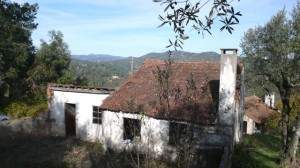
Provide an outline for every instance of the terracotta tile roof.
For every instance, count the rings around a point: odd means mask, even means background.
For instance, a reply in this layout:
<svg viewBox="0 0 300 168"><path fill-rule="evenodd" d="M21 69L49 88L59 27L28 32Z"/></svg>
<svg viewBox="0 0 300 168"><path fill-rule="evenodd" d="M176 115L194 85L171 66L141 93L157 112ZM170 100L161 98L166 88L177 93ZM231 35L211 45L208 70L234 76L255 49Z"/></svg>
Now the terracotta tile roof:
<svg viewBox="0 0 300 168"><path fill-rule="evenodd" d="M275 110L269 108L261 99L254 95L253 96L249 96L245 97L245 106L244 104L245 111L245 115L251 119L255 122L260 124L261 123L267 118L272 115L275 111Z"/></svg>
<svg viewBox="0 0 300 168"><path fill-rule="evenodd" d="M219 93L220 65L218 62L212 61L202 61L198 60L186 61L175 61L172 65L172 73L169 85L169 103L170 111L166 110L167 104L165 100L160 101L159 86L154 75L153 71L157 71L157 67L164 68L164 61L160 60L146 60L135 72L108 97L102 103L101 108L104 109L117 112L119 111L133 113L142 113L148 116L160 119L176 120L193 122L201 124L212 124L215 120L217 109L217 105ZM187 79L192 79L195 83L196 89L190 89L193 87L188 87Z"/></svg>

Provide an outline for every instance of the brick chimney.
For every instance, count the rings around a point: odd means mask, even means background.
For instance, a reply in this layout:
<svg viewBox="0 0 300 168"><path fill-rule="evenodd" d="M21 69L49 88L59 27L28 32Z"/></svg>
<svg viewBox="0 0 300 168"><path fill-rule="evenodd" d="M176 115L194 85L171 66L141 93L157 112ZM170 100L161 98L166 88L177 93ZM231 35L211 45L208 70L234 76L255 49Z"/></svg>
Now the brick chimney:
<svg viewBox="0 0 300 168"><path fill-rule="evenodd" d="M232 129L234 119L235 101L236 80L237 66L237 49L221 49L221 53L220 72L220 77L219 98L218 119L218 124L223 127L229 128L230 132L226 131L227 133L232 134Z"/></svg>

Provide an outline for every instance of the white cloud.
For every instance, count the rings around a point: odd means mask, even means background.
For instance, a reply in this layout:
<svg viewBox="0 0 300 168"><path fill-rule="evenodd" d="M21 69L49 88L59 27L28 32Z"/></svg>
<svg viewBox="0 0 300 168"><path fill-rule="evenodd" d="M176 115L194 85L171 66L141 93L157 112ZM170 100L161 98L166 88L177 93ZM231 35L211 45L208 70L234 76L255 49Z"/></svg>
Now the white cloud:
<svg viewBox="0 0 300 168"><path fill-rule="evenodd" d="M56 15L58 17L75 18L76 18L76 15L60 10L55 9L51 8L49 8L44 6L41 8L39 9L43 11L43 13L46 13L50 15Z"/></svg>

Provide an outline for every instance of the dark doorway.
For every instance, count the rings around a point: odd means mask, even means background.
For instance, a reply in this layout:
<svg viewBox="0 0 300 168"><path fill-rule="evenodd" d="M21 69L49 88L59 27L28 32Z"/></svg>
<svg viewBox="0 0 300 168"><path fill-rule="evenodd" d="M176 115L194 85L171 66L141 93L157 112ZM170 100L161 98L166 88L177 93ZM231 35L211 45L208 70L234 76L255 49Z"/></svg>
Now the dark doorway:
<svg viewBox="0 0 300 168"><path fill-rule="evenodd" d="M247 121L243 121L243 133L247 133Z"/></svg>
<svg viewBox="0 0 300 168"><path fill-rule="evenodd" d="M76 136L76 116L75 118L76 114L76 106L75 104L65 103L65 124L66 132L66 136Z"/></svg>

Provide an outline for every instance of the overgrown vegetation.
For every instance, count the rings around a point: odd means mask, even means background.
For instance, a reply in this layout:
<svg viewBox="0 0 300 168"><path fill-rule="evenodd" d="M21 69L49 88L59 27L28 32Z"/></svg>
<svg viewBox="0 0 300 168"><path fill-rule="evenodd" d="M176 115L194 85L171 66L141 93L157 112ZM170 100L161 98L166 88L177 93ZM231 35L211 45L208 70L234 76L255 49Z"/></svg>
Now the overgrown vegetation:
<svg viewBox="0 0 300 168"><path fill-rule="evenodd" d="M110 168L137 168L135 163L137 162L137 155L135 154L130 157L126 151L115 152L109 149L105 151L102 144L99 142L89 142L81 141L71 137L67 138L49 136L43 137L33 137L26 135L11 139L1 139L0 144L0 167L37 167L58 168L77 167ZM139 155L140 159L140 168L168 168L175 167L171 164L165 163L159 160L146 160L144 155Z"/></svg>
<svg viewBox="0 0 300 168"><path fill-rule="evenodd" d="M282 118L281 113L277 112L278 113L275 113L271 116L265 120L264 125L264 132L270 134L277 134L279 135L282 131L282 125L280 124L282 120ZM292 95L291 98L290 103L291 111L289 115L289 121L288 128L288 132L291 133L295 127L297 116L298 111L300 111L300 105L299 107L300 101L300 95ZM275 107L277 110L282 111L283 107L282 102L278 102L276 106Z"/></svg>
<svg viewBox="0 0 300 168"><path fill-rule="evenodd" d="M235 168L274 168L279 167L280 157L280 150L281 146L280 141L280 136L276 135L260 134L246 135L246 133L243 137L241 142L235 146L235 147L232 160L232 167Z"/></svg>
<svg viewBox="0 0 300 168"><path fill-rule="evenodd" d="M102 144L98 143L86 142L80 141L73 138L50 137L40 137L38 138L25 135L14 139L1 139L0 146L0 167L50 167L57 168L74 167L103 167L102 165L106 166L106 160Z"/></svg>
<svg viewBox="0 0 300 168"><path fill-rule="evenodd" d="M218 159L215 160L216 165L211 165L207 158L206 162L199 163L199 161L202 156L199 149L195 149L195 144L201 142L200 138L194 135L197 134L201 134L204 130L199 129L194 123L199 122L199 119L202 118L200 111L207 108L205 99L208 95L210 89L207 83L208 77L203 77L205 78L197 81L203 83L200 88L198 82L197 84L196 78L192 72L186 76L186 82L184 86L177 84L177 85L172 82L172 80L175 80L174 67L175 62L171 57L173 56L171 51L169 51L169 56L162 66L157 66L156 70L152 71L155 78L156 86L157 91L156 94L160 104L159 108L167 116L175 110L179 109L184 112L186 116L190 115L192 116L191 123L182 123L174 121L169 124L169 144L173 146L176 152L176 158L173 163L173 167L184 168L182 167L205 166L217 167L218 163ZM184 73L180 74L183 75Z"/></svg>
<svg viewBox="0 0 300 168"><path fill-rule="evenodd" d="M13 101L15 102L10 102L10 104L6 107L4 109L2 112L2 113L7 115L13 118L19 118L23 117L36 116L41 112L45 112L48 110L47 103L45 102L31 102L17 101Z"/></svg>

